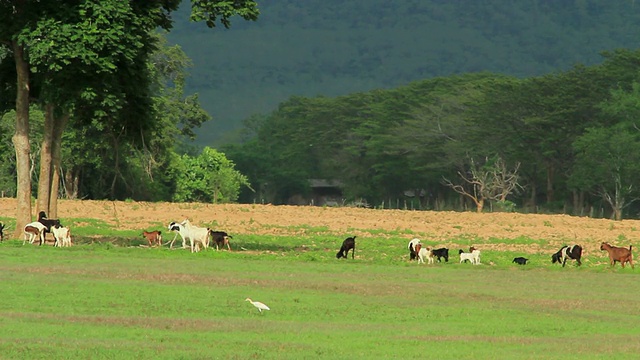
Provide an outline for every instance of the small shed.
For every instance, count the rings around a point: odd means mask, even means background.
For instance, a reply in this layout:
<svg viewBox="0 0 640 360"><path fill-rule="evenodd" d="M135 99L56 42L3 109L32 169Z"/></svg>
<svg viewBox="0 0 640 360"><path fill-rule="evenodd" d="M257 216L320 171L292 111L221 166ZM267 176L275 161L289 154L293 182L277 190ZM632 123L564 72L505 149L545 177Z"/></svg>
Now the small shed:
<svg viewBox="0 0 640 360"><path fill-rule="evenodd" d="M309 179L309 183L311 191L310 194L310 204L318 206L338 206L343 205L343 184L340 180L322 179Z"/></svg>

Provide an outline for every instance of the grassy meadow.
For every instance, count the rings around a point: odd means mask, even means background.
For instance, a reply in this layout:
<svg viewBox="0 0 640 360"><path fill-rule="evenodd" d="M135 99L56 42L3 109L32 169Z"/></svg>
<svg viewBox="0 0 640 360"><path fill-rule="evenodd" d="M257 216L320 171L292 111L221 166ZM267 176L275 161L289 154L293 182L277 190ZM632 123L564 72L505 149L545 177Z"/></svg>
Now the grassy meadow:
<svg viewBox="0 0 640 360"><path fill-rule="evenodd" d="M640 352L640 280L633 269L609 268L604 253L590 253L580 269L572 263L565 268L550 264L550 254L558 249L545 249L544 240L518 238L519 243L531 242L544 250L527 255L531 263L523 267L511 263L513 257L523 255L508 251L482 251L482 265L458 264L457 249L452 249L450 262L424 266L407 260L406 238L390 232L357 239L356 260L334 258L342 239L320 228L306 231L304 236L280 236L236 235L232 241L233 252L208 250L195 254L183 249L145 248L137 232L117 231L89 219L69 219L77 235L72 248L37 247L13 240L0 244L0 359L411 359L610 359L635 358ZM260 313L244 299L248 297L266 303L272 310ZM86 236L100 232L100 239ZM496 245L506 240L490 239ZM174 236L166 234L165 243Z"/></svg>

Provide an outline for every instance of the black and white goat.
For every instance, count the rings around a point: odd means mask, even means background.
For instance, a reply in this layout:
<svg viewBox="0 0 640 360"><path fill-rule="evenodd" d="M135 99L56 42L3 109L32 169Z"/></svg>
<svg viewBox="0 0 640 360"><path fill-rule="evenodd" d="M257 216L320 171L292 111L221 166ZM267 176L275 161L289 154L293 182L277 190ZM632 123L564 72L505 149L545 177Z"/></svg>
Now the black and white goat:
<svg viewBox="0 0 640 360"><path fill-rule="evenodd" d="M410 255L410 260L414 260L418 257L418 253L419 249L415 248L421 243L420 239L416 238L414 238L409 242L408 247Z"/></svg>
<svg viewBox="0 0 640 360"><path fill-rule="evenodd" d="M343 257L346 258L348 257L348 253L351 249L352 253L352 259L354 259L355 249L355 240L356 236L352 236L354 237L349 237L344 240L340 249L336 255L336 259L337 257L339 259Z"/></svg>
<svg viewBox="0 0 640 360"><path fill-rule="evenodd" d="M186 242L188 238L189 240L189 235L187 230L182 224L174 222L171 222L168 226L169 231L173 231L176 233L173 239L170 243L170 247L171 249L178 235L182 238L182 248L186 248Z"/></svg>
<svg viewBox="0 0 640 360"><path fill-rule="evenodd" d="M4 235L3 230L5 229L5 225L2 223L0 223L0 242L4 240Z"/></svg>
<svg viewBox="0 0 640 360"><path fill-rule="evenodd" d="M576 260L578 266L582 265L581 264L582 247L579 245L568 246L564 245L559 251L552 255L552 263L562 263L563 268L566 264L567 260L571 259Z"/></svg>

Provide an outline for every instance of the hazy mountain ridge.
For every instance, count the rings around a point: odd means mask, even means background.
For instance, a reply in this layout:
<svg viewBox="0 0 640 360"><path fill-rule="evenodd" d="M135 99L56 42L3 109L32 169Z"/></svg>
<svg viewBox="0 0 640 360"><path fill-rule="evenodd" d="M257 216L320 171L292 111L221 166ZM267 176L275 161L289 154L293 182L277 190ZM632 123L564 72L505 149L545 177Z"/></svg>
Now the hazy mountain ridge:
<svg viewBox="0 0 640 360"><path fill-rule="evenodd" d="M199 131L198 143L204 145L222 141L222 133L240 126L240 121L252 114L270 112L281 102L293 95L312 96L321 95L332 96L378 88L390 88L416 80L467 72L488 71L524 77L563 70L576 63L592 64L600 61L599 52L619 48L636 48L640 37L640 5L624 0L607 3L595 0L557 1L543 0L514 3L506 0L454 1L401 0L392 2L382 0L320 1L271 0L260 3L261 15L257 23L234 19L231 31L220 28L212 30L201 24L188 24L185 8L175 16L175 29L169 36L170 41L180 44L194 62L188 91L199 93L203 106L215 118Z"/></svg>

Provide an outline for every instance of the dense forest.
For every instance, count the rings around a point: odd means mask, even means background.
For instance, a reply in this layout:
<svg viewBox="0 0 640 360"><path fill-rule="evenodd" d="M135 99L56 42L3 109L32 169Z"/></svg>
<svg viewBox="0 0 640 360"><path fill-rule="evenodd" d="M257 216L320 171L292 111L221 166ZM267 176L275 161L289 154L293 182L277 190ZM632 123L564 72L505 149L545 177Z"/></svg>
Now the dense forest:
<svg viewBox="0 0 640 360"><path fill-rule="evenodd" d="M577 63L591 65L601 62L600 52L620 48L637 48L640 31L640 4L632 0L601 1L597 0L541 0L519 1L495 0L462 1L458 0L348 0L271 0L259 2L261 14L257 22L238 22L229 30L211 32L205 25L189 23L186 16L176 16L175 28L168 36L170 43L179 44L195 65L190 71L192 75L187 81L187 93L199 93L203 108L214 118L197 131L196 143L200 146L212 146L236 140L242 120L252 115L269 113L291 96L336 96L377 89L391 89L415 81L437 77L485 71L523 78L567 70ZM185 2L181 11L189 10Z"/></svg>

